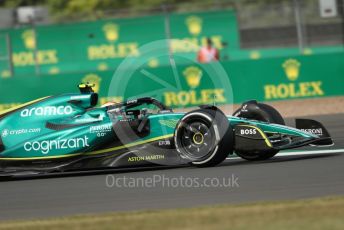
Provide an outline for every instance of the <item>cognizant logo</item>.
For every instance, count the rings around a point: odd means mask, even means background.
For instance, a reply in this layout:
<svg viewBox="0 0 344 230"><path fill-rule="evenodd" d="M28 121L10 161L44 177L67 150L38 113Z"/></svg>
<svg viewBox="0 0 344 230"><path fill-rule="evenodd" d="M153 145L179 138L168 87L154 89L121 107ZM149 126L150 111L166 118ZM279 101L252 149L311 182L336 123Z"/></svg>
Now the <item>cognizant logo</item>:
<svg viewBox="0 0 344 230"><path fill-rule="evenodd" d="M68 115L73 113L73 108L70 106L46 106L44 107L40 107L34 108L36 107L29 109L25 109L21 111L21 117L29 117L33 115L38 116L45 116L64 115Z"/></svg>
<svg viewBox="0 0 344 230"><path fill-rule="evenodd" d="M26 142L24 145L24 150L28 152L31 151L39 151L44 154L47 154L52 150L68 149L72 149L88 147L89 145L88 140L90 139L86 136L80 138L65 139L49 140L42 141Z"/></svg>

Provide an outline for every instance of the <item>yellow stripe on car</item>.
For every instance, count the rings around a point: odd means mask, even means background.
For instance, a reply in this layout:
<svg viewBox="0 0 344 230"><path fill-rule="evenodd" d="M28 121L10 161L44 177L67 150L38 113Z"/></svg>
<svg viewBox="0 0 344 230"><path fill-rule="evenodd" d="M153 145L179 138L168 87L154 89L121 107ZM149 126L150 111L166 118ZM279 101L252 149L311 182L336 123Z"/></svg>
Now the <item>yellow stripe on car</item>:
<svg viewBox="0 0 344 230"><path fill-rule="evenodd" d="M169 138L173 136L173 134L169 134L167 135L161 136L149 139L136 142L133 143L107 149L100 150L91 152L79 153L70 154L57 156L46 156L38 157L18 158L1 158L0 156L0 161L3 160L7 160L5 161L12 160L37 160L56 159L70 157L82 155L87 155L85 156L101 154L123 149L132 147L140 145L158 140Z"/></svg>
<svg viewBox="0 0 344 230"><path fill-rule="evenodd" d="M162 139L169 138L173 136L173 134L168 134L170 135L166 135L153 138L128 144L121 146L116 147L102 150L100 150L92 152L85 153L85 155L94 155L109 152L123 149L128 148L139 145L151 142Z"/></svg>
<svg viewBox="0 0 344 230"><path fill-rule="evenodd" d="M241 125L239 126L243 126L256 129L257 131L258 129L258 131L264 139L266 144L267 144L268 147L273 147L266 135L261 129L255 126L247 125Z"/></svg>
<svg viewBox="0 0 344 230"><path fill-rule="evenodd" d="M47 98L51 96L47 96L47 97L40 98L26 103L20 105L9 109L4 111L0 112L0 116L4 114L9 113L11 112L19 109L32 104L38 102Z"/></svg>

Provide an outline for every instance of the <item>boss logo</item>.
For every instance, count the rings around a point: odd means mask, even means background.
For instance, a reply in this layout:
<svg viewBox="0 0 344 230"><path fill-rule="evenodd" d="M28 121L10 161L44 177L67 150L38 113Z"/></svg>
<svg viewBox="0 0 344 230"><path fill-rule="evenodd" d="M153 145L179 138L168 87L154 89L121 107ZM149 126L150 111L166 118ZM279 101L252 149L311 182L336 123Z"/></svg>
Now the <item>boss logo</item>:
<svg viewBox="0 0 344 230"><path fill-rule="evenodd" d="M240 132L241 135L252 135L257 134L257 130L255 129L241 129Z"/></svg>

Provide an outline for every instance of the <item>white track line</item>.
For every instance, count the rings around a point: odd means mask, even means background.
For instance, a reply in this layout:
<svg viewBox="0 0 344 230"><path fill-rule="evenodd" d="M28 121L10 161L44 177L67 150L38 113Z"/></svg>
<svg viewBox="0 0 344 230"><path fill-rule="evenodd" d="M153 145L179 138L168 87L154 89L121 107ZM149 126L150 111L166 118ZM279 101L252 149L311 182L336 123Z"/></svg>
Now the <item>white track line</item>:
<svg viewBox="0 0 344 230"><path fill-rule="evenodd" d="M286 156L303 155L322 154L339 153L343 152L344 154L344 149L332 149L328 150L312 150L298 151L282 152L277 154L276 156Z"/></svg>
<svg viewBox="0 0 344 230"><path fill-rule="evenodd" d="M332 149L330 150L313 150L309 151L305 150L306 151L299 151L281 152L276 155L277 156L289 156L306 155L311 155L322 154L339 153L343 152L344 154L344 149ZM228 157L227 160L240 159L242 159L239 157Z"/></svg>

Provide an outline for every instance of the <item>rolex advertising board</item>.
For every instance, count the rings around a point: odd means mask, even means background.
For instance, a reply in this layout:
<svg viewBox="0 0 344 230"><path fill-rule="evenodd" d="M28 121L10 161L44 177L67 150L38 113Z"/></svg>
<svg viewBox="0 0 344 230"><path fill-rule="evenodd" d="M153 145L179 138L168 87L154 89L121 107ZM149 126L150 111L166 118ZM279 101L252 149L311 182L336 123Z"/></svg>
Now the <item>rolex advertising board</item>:
<svg viewBox="0 0 344 230"><path fill-rule="evenodd" d="M24 77L0 78L0 89L2 93L0 99L1 111L16 104L25 102L44 96L64 93L77 92L76 86L81 82L96 83L95 91L100 94L100 104L110 101L119 101L128 98L134 98L142 96L156 97L167 105L173 107L190 107L202 104L213 104L240 103L246 100L255 99L262 101L279 100L344 95L343 72L344 74L344 53L338 53L334 54L305 56L297 56L285 58L237 61L217 63L223 67L215 66L217 71L212 71L212 64L202 65L191 63L177 66L176 71L169 66L153 68L140 68L134 71L125 70L121 73L110 71L96 71L80 74L72 74L48 75L40 77ZM225 73L218 71L222 67Z"/></svg>
<svg viewBox="0 0 344 230"><path fill-rule="evenodd" d="M299 79L302 81L297 81L300 76L301 67L301 63L296 59L288 59L283 62L282 66L286 79L290 82L282 82L276 85L272 84L268 84L264 86L264 96L265 100L274 99L295 98L317 96L321 96L325 95L323 88L323 81L319 79L315 81L304 81L307 79Z"/></svg>
<svg viewBox="0 0 344 230"><path fill-rule="evenodd" d="M210 38L213 44L220 52L221 60L225 60L229 58L229 50L237 50L240 48L237 23L235 13L230 11L220 11L211 13L177 14L171 15L171 24L170 28L171 32L171 37L179 39L172 41L171 46L172 52L187 55L191 58L196 59L195 53L198 51L199 47L205 46L207 38Z"/></svg>
<svg viewBox="0 0 344 230"><path fill-rule="evenodd" d="M118 102L124 99L141 97L146 96L154 97L162 101L169 107L186 107L197 106L201 104L225 104L232 101L231 88L223 82L228 82L228 77L214 79L210 78L208 67L195 64L179 66L175 72L170 68L166 67L155 68L142 71L136 71L125 79L121 79L112 72L108 71L96 72L92 72L84 74L67 74L56 76L49 75L42 77L24 77L1 79L0 89L8 91L0 97L0 110L5 110L18 104L24 102L48 95L52 95L64 93L78 92L77 85L81 82L95 84L94 91L100 94L99 104L104 104L109 101L113 101ZM125 71L122 76L128 76ZM179 79L176 82L175 73ZM19 79L20 84L17 83ZM226 90L224 86L227 86Z"/></svg>
<svg viewBox="0 0 344 230"><path fill-rule="evenodd" d="M240 101L250 99L255 99L263 101L302 98L318 97L340 95L344 95L344 87L342 73L344 73L344 53L334 53L325 55L297 56L285 58L264 59L253 61L245 61L233 62L225 67L229 74L233 88L235 101Z"/></svg>
<svg viewBox="0 0 344 230"><path fill-rule="evenodd" d="M196 59L196 54L198 47L204 45L206 37L211 37L216 47L220 49L223 56L230 49L235 49L239 47L236 19L234 11L226 11L208 12L147 16L136 18L126 18L69 24L29 27L0 31L0 35L9 35L12 49L12 58L14 69L14 75L29 75L60 74L72 72L76 73L81 72L114 70L124 58L131 58L136 59L141 57L139 47L150 42L169 38L178 39L171 43L172 52L186 55L191 58ZM148 63L151 68L168 65L168 57L164 58L153 58ZM8 65L1 65L0 73L8 73ZM167 16L170 23L170 29L165 28ZM0 40L1 44L6 46L6 41ZM170 53L167 48L164 53Z"/></svg>

